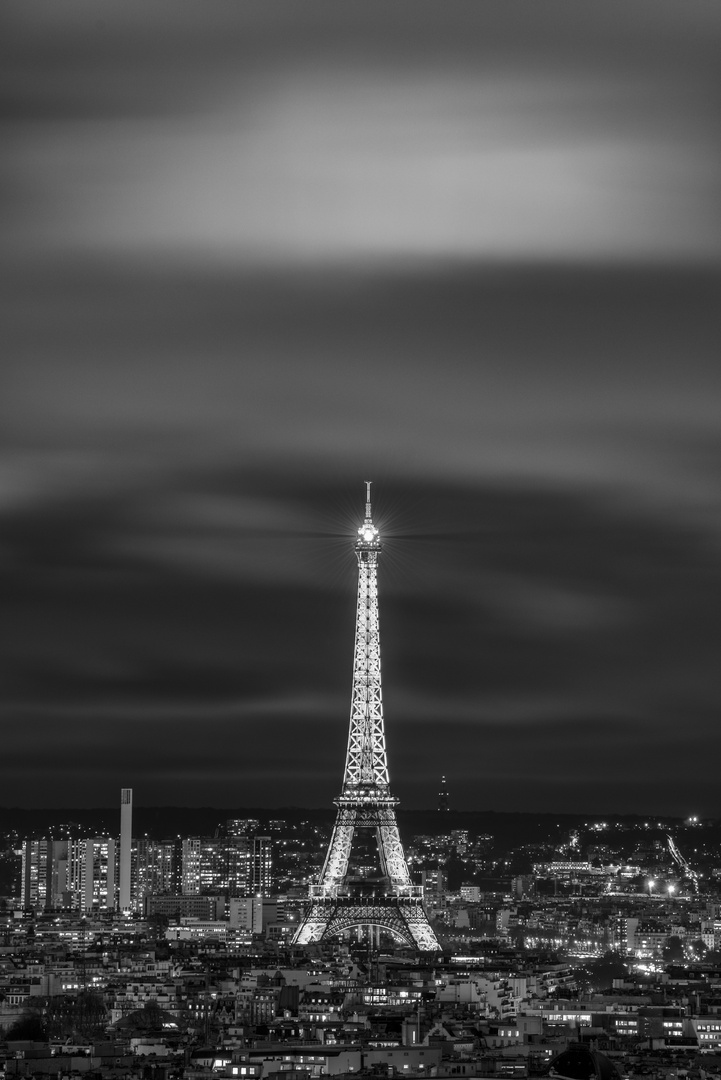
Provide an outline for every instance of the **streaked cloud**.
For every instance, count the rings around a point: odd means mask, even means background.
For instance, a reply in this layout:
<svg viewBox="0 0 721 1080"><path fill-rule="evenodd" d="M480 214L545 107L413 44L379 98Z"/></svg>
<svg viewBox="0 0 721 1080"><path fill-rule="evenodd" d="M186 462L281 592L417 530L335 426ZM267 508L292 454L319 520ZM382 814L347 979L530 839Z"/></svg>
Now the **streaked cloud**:
<svg viewBox="0 0 721 1080"><path fill-rule="evenodd" d="M721 568L719 289L721 162L718 139L718 45L721 9L703 2L471 2L225 3L8 3L0 56L8 92L4 100L0 269L4 370L0 459L1 571L9 620L0 697L10 729L0 770L6 800L67 799L81 777L88 800L137 779L139 800L210 802L307 801L309 777L322 805L337 792L347 724L355 582L352 542L366 477L374 480L383 537L382 624L392 777L409 805L428 805L444 768L460 806L583 808L715 811Z"/></svg>
<svg viewBox="0 0 721 1080"><path fill-rule="evenodd" d="M715 133L715 85L707 36L721 30L714 14L698 4L685 5L674 26L643 3L632 17L620 6L579 18L562 5L565 36L556 35L553 4L541 21L524 5L529 27L519 27L496 2L486 5L483 19L464 2L427 12L419 28L423 48L414 48L396 32L377 34L379 9L329 16L327 7L307 6L310 18L240 12L216 2L217 26L210 28L200 7L164 32L137 5L97 18L91 7L77 0L71 9L87 19L87 37L74 40L50 17L46 38L15 10L15 29L37 83L19 65L14 71L18 93L17 122L6 127L11 150L6 185L18 194L2 224L11 251L95 252L273 265L452 259L718 260L721 250L721 153ZM644 7L656 24L648 25L639 17ZM674 29L679 43L670 57Z"/></svg>

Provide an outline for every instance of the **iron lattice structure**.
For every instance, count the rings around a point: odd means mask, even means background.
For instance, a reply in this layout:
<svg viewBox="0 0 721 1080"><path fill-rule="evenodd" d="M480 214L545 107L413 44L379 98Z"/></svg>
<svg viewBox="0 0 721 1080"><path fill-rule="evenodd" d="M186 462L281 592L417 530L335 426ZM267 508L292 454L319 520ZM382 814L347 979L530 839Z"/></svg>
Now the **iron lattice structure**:
<svg viewBox="0 0 721 1080"><path fill-rule="evenodd" d="M390 792L383 714L377 578L378 559L381 549L379 534L372 521L370 486L368 482L365 518L355 546L359 569L352 697L348 742L342 793L334 802L339 810L318 884L311 886L308 910L294 938L294 944L307 944L340 934L356 926L371 925L385 929L410 946L422 951L440 951L441 947L429 923L423 904L422 886L412 885L397 825L395 809L398 801ZM354 871L352 857L354 838L361 831L375 836L380 874L370 878L361 866Z"/></svg>

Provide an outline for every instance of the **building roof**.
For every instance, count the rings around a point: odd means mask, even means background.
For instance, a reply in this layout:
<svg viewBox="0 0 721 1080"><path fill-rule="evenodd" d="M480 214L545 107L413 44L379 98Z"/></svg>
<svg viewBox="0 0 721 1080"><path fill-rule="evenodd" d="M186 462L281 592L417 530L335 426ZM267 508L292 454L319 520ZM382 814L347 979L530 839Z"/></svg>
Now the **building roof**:
<svg viewBox="0 0 721 1080"><path fill-rule="evenodd" d="M554 1057L549 1064L545 1076L566 1080L620 1080L620 1074L616 1066L611 1060L601 1053L583 1046L574 1046L562 1052Z"/></svg>

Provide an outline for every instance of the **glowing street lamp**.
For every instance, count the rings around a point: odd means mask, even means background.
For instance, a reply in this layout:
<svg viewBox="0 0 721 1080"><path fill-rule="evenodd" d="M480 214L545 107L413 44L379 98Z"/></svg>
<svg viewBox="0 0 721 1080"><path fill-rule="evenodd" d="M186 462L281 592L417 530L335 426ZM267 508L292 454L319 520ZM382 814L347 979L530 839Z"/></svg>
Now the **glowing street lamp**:
<svg viewBox="0 0 721 1080"><path fill-rule="evenodd" d="M655 879L649 879L647 883L648 884L649 896L651 896L655 887L656 883Z"/></svg>

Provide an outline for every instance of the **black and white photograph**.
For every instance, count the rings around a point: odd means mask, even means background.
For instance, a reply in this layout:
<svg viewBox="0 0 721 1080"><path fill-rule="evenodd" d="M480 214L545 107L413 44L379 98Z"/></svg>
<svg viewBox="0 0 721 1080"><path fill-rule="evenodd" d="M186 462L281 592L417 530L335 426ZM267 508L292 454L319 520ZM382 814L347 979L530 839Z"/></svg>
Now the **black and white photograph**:
<svg viewBox="0 0 721 1080"><path fill-rule="evenodd" d="M0 697L0 1076L68 1080L264 1080L276 1072L318 1076L721 1080L721 5L711 0L4 0L0 46L3 153L0 159L0 544L4 621Z"/></svg>

